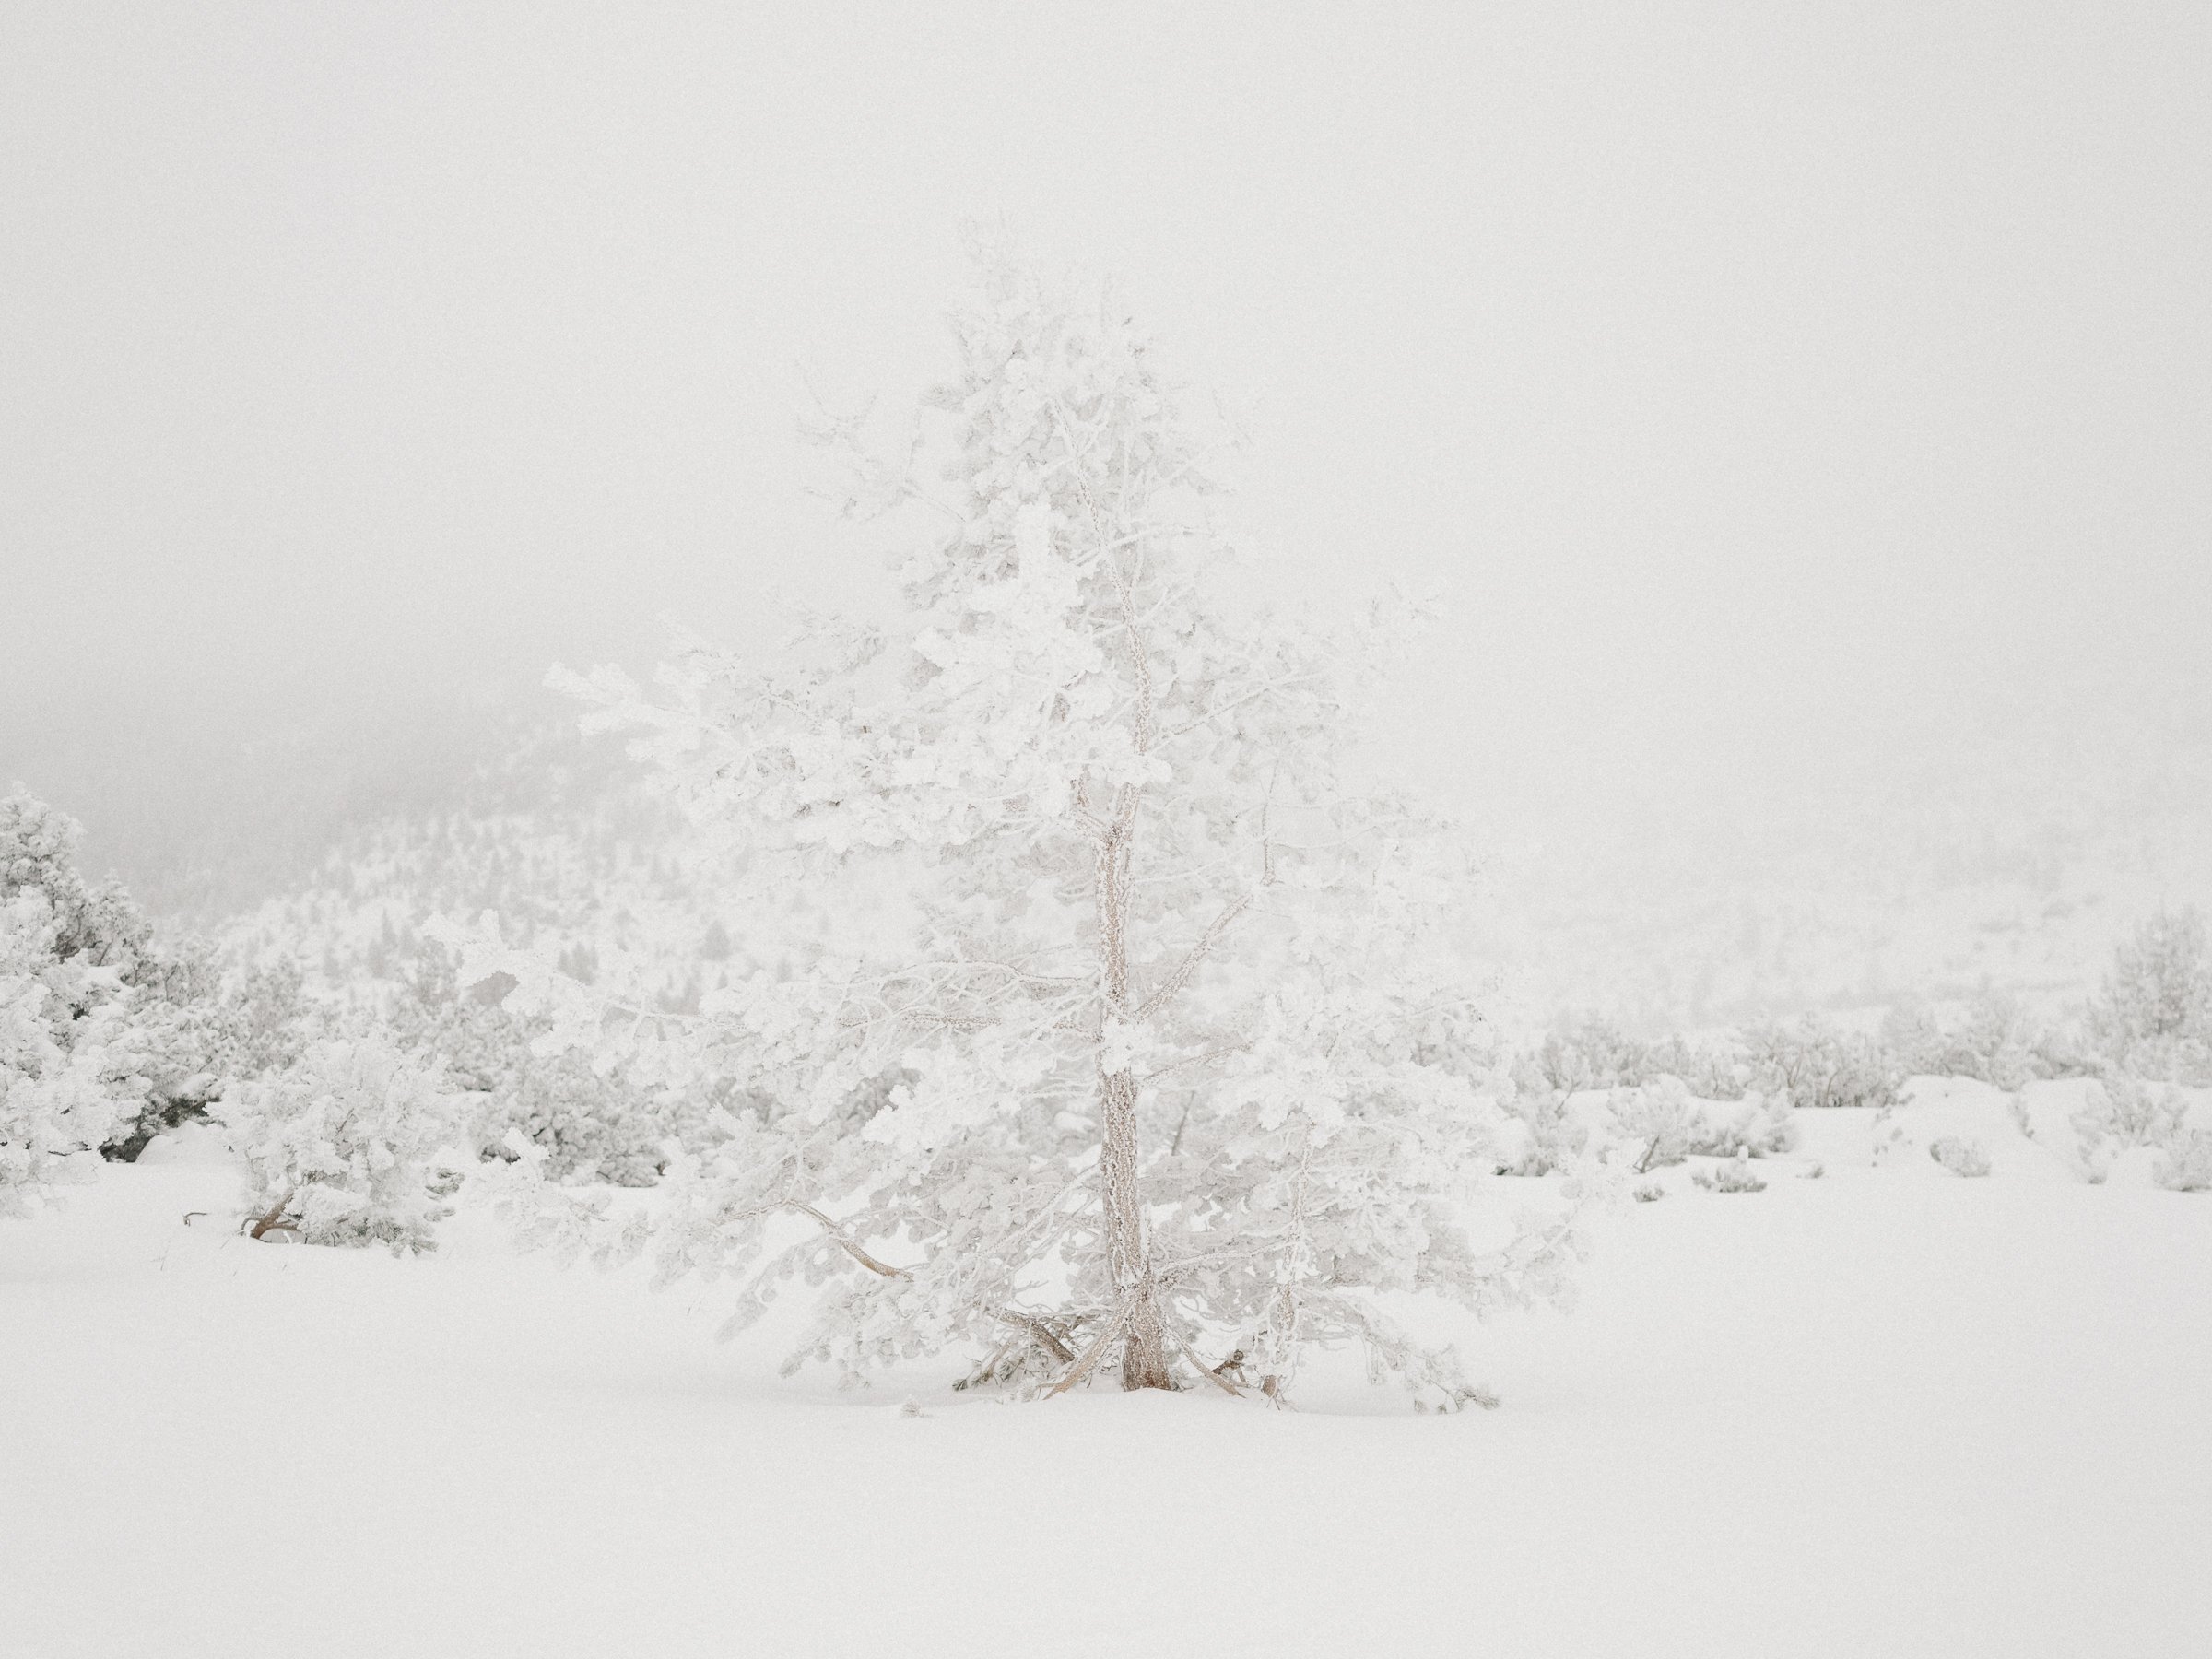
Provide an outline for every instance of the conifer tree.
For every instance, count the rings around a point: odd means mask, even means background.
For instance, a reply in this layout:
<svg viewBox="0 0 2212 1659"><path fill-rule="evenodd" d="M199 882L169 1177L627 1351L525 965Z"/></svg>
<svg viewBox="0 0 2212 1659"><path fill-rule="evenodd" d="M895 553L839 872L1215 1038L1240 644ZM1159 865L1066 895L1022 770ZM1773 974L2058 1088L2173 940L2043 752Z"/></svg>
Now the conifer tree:
<svg viewBox="0 0 2212 1659"><path fill-rule="evenodd" d="M971 1341L987 1353L975 1378L1057 1391L1108 1373L1132 1390L1202 1382L1282 1397L1310 1346L1357 1343L1437 1407L1479 1398L1450 1353L1414 1339L1382 1311L1382 1294L1433 1291L1478 1307L1554 1288L1571 1230L1556 1218L1478 1252L1464 1229L1477 1181L1495 1159L1503 1114L1481 1084L1489 1046L1444 924L1469 875L1451 829L1405 794L1359 785L1359 710L1413 618L1397 603L1333 631L1224 603L1211 579L1236 554L1212 485L1142 335L1108 296L1068 304L1030 269L986 255L978 295L953 320L958 371L929 401L949 425L948 493L862 458L847 427L825 433L854 458L852 505L947 526L916 538L899 570L903 606L888 625L805 617L787 661L765 667L688 643L650 695L616 669L558 679L598 706L586 724L627 729L691 814L722 828L764 892L805 892L844 915L811 949L705 996L693 1018L562 975L553 948L508 949L493 918L441 927L472 980L502 971L570 1037L726 1099L716 1147L672 1164L670 1212L606 1245L615 1255L655 1241L663 1272L742 1275L741 1325L794 1274L831 1285L806 1349L850 1371ZM517 1195L534 1236L580 1241L593 1219L586 1199L543 1186Z"/></svg>

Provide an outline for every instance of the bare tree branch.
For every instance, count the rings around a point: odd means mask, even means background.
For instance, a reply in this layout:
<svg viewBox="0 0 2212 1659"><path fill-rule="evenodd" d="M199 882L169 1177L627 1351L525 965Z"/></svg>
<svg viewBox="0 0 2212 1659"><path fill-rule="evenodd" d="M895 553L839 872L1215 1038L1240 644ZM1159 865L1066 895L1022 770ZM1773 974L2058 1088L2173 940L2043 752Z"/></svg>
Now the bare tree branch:
<svg viewBox="0 0 2212 1659"><path fill-rule="evenodd" d="M1128 1321L1129 1306L1124 1303L1075 1366L1046 1394L1048 1398L1056 1396L1069 1390L1089 1374L1121 1334Z"/></svg>

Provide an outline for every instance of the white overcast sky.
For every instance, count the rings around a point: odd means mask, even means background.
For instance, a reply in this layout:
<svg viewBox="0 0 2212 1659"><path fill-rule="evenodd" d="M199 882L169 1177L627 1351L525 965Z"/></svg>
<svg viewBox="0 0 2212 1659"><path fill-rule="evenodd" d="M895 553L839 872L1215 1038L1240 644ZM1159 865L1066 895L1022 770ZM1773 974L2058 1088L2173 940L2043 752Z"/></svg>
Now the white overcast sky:
<svg viewBox="0 0 2212 1659"><path fill-rule="evenodd" d="M830 590L876 579L802 496L793 423L808 377L839 400L907 393L940 360L963 217L1007 214L1045 257L1116 272L1169 363L1248 416L1242 511L1280 553L1286 588L1328 597L1392 577L1450 590L1457 618L1419 681L1415 735L1470 791L1507 751L1592 771L1885 741L1959 701L2157 666L2170 697L2205 694L2212 570L2212 6L2078 5L937 6L8 1L0 34L0 771L96 804L176 784L174 757L534 679L547 660L639 659L668 611L712 635L754 639L768 582Z"/></svg>

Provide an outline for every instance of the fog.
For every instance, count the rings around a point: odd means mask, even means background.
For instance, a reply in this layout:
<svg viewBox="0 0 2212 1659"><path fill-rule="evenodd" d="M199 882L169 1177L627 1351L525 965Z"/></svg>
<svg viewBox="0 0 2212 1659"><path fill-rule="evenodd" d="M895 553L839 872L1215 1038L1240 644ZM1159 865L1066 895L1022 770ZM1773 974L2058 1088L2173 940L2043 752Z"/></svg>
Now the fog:
<svg viewBox="0 0 2212 1659"><path fill-rule="evenodd" d="M647 662L665 615L729 641L761 641L770 587L846 599L881 580L875 548L808 498L794 424L810 401L896 410L945 359L940 316L962 279L961 221L1004 216L1044 258L1113 274L1178 379L1243 428L1239 510L1279 561L1278 588L1325 604L1389 580L1447 594L1450 618L1408 680L1397 743L1447 793L1538 834L1681 804L1753 817L1944 773L2000 740L2075 788L2070 759L2203 711L2212 599L2212 15L2196 6L1149 6L114 5L16 0L0 21L0 769L89 821L96 854L155 890L180 861L300 837L425 788L559 660Z"/></svg>

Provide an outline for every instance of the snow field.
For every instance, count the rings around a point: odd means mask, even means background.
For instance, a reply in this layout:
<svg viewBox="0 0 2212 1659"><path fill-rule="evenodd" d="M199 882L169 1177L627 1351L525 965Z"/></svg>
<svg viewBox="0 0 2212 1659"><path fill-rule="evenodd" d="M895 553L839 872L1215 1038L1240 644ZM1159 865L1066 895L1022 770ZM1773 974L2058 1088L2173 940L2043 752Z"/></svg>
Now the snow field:
<svg viewBox="0 0 2212 1659"><path fill-rule="evenodd" d="M433 1258L252 1242L233 1234L238 1170L209 1133L185 1131L0 1238L0 1653L29 1659L306 1651L324 1655L1095 1654L1134 1647L1213 1654L2201 1654L2212 1638L2212 1200L2071 1178L1983 1085L1920 1083L1900 1113L1910 1142L1969 1133L1989 1143L1992 1177L1962 1181L1853 1113L1800 1113L1801 1151L1759 1163L1766 1192L1710 1195L1666 1170L1666 1201L1629 1206L1603 1222L1576 1312L1507 1319L1468 1333L1464 1347L1505 1408L1437 1420L1356 1383L1309 1385L1298 1414L1212 1397L1098 1394L1024 1406L949 1394L945 1366L859 1396L775 1374L777 1330L714 1347L715 1286L647 1295L637 1270L606 1277L512 1253L488 1216L464 1211Z"/></svg>

